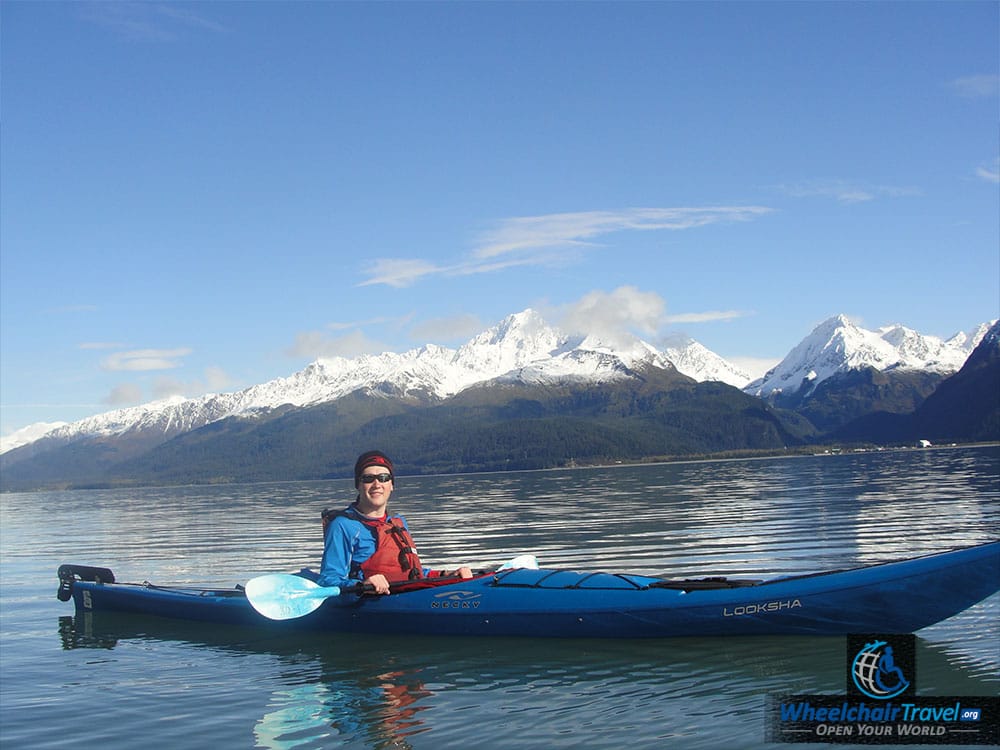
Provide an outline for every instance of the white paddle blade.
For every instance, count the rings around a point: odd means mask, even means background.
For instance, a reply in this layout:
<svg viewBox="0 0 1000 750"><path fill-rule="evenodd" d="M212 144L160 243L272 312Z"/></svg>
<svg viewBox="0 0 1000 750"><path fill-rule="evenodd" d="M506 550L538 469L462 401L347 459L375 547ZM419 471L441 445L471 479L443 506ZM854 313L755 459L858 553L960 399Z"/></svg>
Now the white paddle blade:
<svg viewBox="0 0 1000 750"><path fill-rule="evenodd" d="M524 554L516 557L502 564L497 570L519 569L530 569L535 570L539 569L539 565L535 556L531 554Z"/></svg>
<svg viewBox="0 0 1000 750"><path fill-rule="evenodd" d="M326 598L339 595L341 591L339 587L322 587L312 581L300 576L285 574L270 574L254 578L247 582L245 589L247 598L256 611L270 619L277 620L285 620L301 617L318 609Z"/></svg>

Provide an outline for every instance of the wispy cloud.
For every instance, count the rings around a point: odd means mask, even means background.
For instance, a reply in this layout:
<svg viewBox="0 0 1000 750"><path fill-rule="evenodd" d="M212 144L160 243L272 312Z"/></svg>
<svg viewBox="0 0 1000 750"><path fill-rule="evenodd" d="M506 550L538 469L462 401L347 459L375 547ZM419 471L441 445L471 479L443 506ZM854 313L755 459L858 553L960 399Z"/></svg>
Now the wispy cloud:
<svg viewBox="0 0 1000 750"><path fill-rule="evenodd" d="M132 383L117 384L104 399L104 403L109 406L116 407L121 407L130 406L141 403L144 398L144 392L140 386Z"/></svg>
<svg viewBox="0 0 1000 750"><path fill-rule="evenodd" d="M367 354L375 354L388 350L385 345L369 337L359 330L355 330L340 336L332 336L323 331L308 331L297 334L292 345L285 350L285 354L290 357L311 359L340 357L351 358Z"/></svg>
<svg viewBox="0 0 1000 750"><path fill-rule="evenodd" d="M153 398L160 399L175 396L182 396L188 398L201 396L207 393L221 393L234 385L233 379L221 368L217 366L210 366L203 372L203 377L189 381L168 377L158 377L152 384Z"/></svg>
<svg viewBox="0 0 1000 750"><path fill-rule="evenodd" d="M219 393L231 388L235 382L221 367L211 366L205 369L202 378L187 380L162 376L155 379L149 387L150 397L155 400L178 396L186 398L195 398L210 393ZM117 408L137 405L148 400L145 388L136 382L116 384L103 400L104 404Z"/></svg>
<svg viewBox="0 0 1000 750"><path fill-rule="evenodd" d="M882 198L896 198L918 196L922 193L918 188L881 185L869 185L854 183L843 180L817 180L797 183L779 185L778 189L791 197L802 198L816 197L831 198L847 204L866 202Z"/></svg>
<svg viewBox="0 0 1000 750"><path fill-rule="evenodd" d="M78 345L79 350L99 350L122 349L126 345L116 342L83 342Z"/></svg>
<svg viewBox="0 0 1000 750"><path fill-rule="evenodd" d="M181 37L184 31L193 29L218 33L229 33L228 28L203 14L192 10L192 6L182 7L174 4L151 2L87 2L76 6L79 17L86 21L102 26L131 41L140 42L171 42ZM199 10L212 6L200 5Z"/></svg>
<svg viewBox="0 0 1000 750"><path fill-rule="evenodd" d="M381 341L366 334L363 329L372 328L381 331L398 332L410 324L416 313L411 312L394 316L380 316L364 319L345 321L336 321L325 324L324 330L311 330L297 333L293 342L284 351L284 355L297 359L311 359L341 357L350 358L368 354L376 354L387 351L386 345Z"/></svg>
<svg viewBox="0 0 1000 750"><path fill-rule="evenodd" d="M426 261L411 259L397 259L383 258L375 260L369 278L360 284L360 286L383 284L398 288L410 286L424 277L441 273L444 269Z"/></svg>
<svg viewBox="0 0 1000 750"><path fill-rule="evenodd" d="M480 260L508 254L554 247L587 245L593 238L620 231L683 230L723 222L747 220L768 212L772 209L757 206L741 207L639 208L628 209L621 211L599 211L556 214L508 219L482 236L473 256Z"/></svg>
<svg viewBox="0 0 1000 750"><path fill-rule="evenodd" d="M635 208L618 211L598 211L554 214L511 218L503 221L480 236L475 246L467 256L447 266L420 259L385 258L377 260L369 276L360 286L383 284L396 287L409 286L426 277L443 275L454 276L489 273L517 266L555 265L569 262L579 250L596 246L598 237L621 231L650 231L685 230L712 224L752 220L773 210L762 206L722 206L718 207Z"/></svg>
<svg viewBox="0 0 1000 750"><path fill-rule="evenodd" d="M190 6L181 8L178 4L170 4L158 3L153 5L153 10L161 16L171 20L179 25L191 28L201 29L217 33L230 33L230 28L190 9Z"/></svg>
<svg viewBox="0 0 1000 750"><path fill-rule="evenodd" d="M208 366L204 372L204 376L208 391L213 392L219 392L231 388L235 382L231 376L222 368L218 366Z"/></svg>
<svg viewBox="0 0 1000 750"><path fill-rule="evenodd" d="M955 92L964 98L990 98L1000 96L1000 75L992 74L982 74L963 77L953 80L950 84Z"/></svg>
<svg viewBox="0 0 1000 750"><path fill-rule="evenodd" d="M78 304L76 305L69 305L50 308L47 312L54 314L64 314L87 313L95 312L99 310L98 305L88 304Z"/></svg>
<svg viewBox="0 0 1000 750"><path fill-rule="evenodd" d="M369 326L383 326L387 325L396 327L407 324L413 317L413 312L402 316L381 316L355 321L337 321L326 324L326 328L334 331L347 330Z"/></svg>
<svg viewBox="0 0 1000 750"><path fill-rule="evenodd" d="M101 363L102 368L109 371L150 371L172 369L182 366L181 358L191 354L192 350L188 348L178 348L174 349L144 349L116 352L104 359Z"/></svg>
<svg viewBox="0 0 1000 750"><path fill-rule="evenodd" d="M450 342L469 338L481 332L485 326L478 316L471 314L462 314L451 317L446 317L431 319L413 326L409 332L410 338L421 343L446 341Z"/></svg>
<svg viewBox="0 0 1000 750"><path fill-rule="evenodd" d="M977 177L992 183L1000 183L1000 157L991 165L982 165L975 170Z"/></svg>
<svg viewBox="0 0 1000 750"><path fill-rule="evenodd" d="M747 317L751 314L744 311L729 310L731 311L711 311L684 313L666 316L665 322L672 324L717 322L733 320Z"/></svg>

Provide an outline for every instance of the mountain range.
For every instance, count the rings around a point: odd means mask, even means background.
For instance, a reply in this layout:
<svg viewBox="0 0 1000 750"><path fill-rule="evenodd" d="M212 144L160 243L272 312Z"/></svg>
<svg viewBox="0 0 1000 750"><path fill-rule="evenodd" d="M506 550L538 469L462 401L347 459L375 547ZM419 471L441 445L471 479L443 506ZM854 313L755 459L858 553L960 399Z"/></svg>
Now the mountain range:
<svg viewBox="0 0 1000 750"><path fill-rule="evenodd" d="M672 339L661 350L635 337L604 340L591 336L570 336L547 324L537 312L525 309L454 349L429 345L400 354L320 359L295 374L235 392L190 399L176 398L107 413L6 439L0 457L0 483L4 490L70 486L303 479L348 475L353 455L376 442L399 457L400 470L409 473L527 468L745 450L774 450L835 438L865 442L872 434L907 442L919 423L914 415L945 381L957 376L980 344L1000 350L994 321L944 340L897 326L868 332L840 315L821 323L775 367L757 381L692 339ZM954 435L954 439L983 438L977 435Z"/></svg>

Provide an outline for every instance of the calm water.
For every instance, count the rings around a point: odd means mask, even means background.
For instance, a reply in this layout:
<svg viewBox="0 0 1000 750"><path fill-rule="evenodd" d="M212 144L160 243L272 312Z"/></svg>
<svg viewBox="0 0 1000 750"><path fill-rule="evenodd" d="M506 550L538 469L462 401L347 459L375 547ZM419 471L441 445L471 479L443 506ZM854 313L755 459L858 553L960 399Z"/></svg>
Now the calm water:
<svg viewBox="0 0 1000 750"><path fill-rule="evenodd" d="M119 580L230 586L256 575L318 565L321 548L319 513L327 505L343 506L354 497L349 481L0 495L0 744L4 750L90 746L111 750L144 746L178 748L615 748L765 748L764 703L767 693L843 693L844 641L836 638L667 639L637 642L283 635L171 623L150 618L81 616L55 598L57 566L66 562L111 566ZM1000 447L540 472L399 479L391 508L406 515L428 565L496 563L525 552L534 552L544 566L677 576L724 574L759 577L876 562L1000 538ZM1000 595L918 635L919 692L929 695L996 695L1000 690Z"/></svg>

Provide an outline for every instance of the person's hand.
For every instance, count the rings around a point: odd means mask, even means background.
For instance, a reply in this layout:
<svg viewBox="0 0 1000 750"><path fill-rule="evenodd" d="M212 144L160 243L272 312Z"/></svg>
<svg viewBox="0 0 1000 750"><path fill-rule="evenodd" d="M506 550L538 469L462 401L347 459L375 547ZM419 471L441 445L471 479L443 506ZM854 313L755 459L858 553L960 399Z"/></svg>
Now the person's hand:
<svg viewBox="0 0 1000 750"><path fill-rule="evenodd" d="M383 574L376 574L364 580L364 584L372 586L376 594L390 594L390 588L388 580Z"/></svg>
<svg viewBox="0 0 1000 750"><path fill-rule="evenodd" d="M458 576L463 579L471 579L473 576L471 569L463 566L455 570L452 575Z"/></svg>

